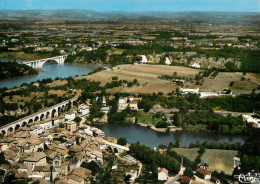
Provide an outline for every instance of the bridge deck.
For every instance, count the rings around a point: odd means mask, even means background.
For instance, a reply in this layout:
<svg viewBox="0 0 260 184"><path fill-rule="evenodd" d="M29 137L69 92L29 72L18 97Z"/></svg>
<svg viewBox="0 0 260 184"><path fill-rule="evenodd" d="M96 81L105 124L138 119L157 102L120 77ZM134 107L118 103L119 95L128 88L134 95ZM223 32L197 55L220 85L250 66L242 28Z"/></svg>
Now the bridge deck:
<svg viewBox="0 0 260 184"><path fill-rule="evenodd" d="M129 147L128 149L127 147L116 144L106 141L105 142L106 144L120 149L127 151L129 151Z"/></svg>
<svg viewBox="0 0 260 184"><path fill-rule="evenodd" d="M20 122L36 115L38 115L51 109L53 109L57 107L58 107L64 103L65 103L72 100L73 101L79 97L75 97L71 99L70 99L55 105L48 108L32 114L23 118L19 119L15 121L2 126L0 128L4 128L9 126Z"/></svg>

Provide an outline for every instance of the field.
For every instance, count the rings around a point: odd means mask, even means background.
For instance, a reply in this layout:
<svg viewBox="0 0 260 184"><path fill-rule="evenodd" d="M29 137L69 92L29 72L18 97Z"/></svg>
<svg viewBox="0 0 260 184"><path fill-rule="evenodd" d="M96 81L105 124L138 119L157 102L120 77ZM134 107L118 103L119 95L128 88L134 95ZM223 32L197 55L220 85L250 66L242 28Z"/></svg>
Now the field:
<svg viewBox="0 0 260 184"><path fill-rule="evenodd" d="M203 155L201 159L202 160L209 164L209 170L215 171L213 170L223 171L227 174L231 175L233 171L233 158L236 156L237 152L238 151L230 150L220 150L210 149L206 149L206 151Z"/></svg>
<svg viewBox="0 0 260 184"><path fill-rule="evenodd" d="M111 92L125 92L134 94L141 93L154 93L162 92L166 94L179 87L175 84L173 84L168 80L159 79L158 77L162 75L171 75L175 72L177 72L177 76L181 77L185 77L190 79L194 79L196 74L198 74L200 70L184 67L177 66L155 65L119 65L114 67L109 71L103 71L96 73L92 75L83 77L92 80L101 82L101 85L105 85L107 82L111 82L110 78L114 76L118 76L119 80L133 81L133 79L137 79L140 85L129 88L125 87L120 87L113 89L107 91ZM237 94L246 93L251 93L252 89L259 87L260 80L253 76L248 74L245 76L241 73L237 72L220 72L213 80L209 77L204 78L203 85L195 85L195 83L188 82L184 84L183 88L195 88L199 87L200 91L211 92L219 92L225 88L229 88ZM229 85L232 80L236 83L231 87ZM245 79L243 82L240 78L245 77Z"/></svg>
<svg viewBox="0 0 260 184"><path fill-rule="evenodd" d="M108 50L109 53L116 54L120 55L121 54L126 50L124 49L115 48Z"/></svg>
<svg viewBox="0 0 260 184"><path fill-rule="evenodd" d="M138 123L150 124L155 126L158 122L160 119L156 118L152 119L154 118L152 118L154 114L152 113L146 113L142 111L138 111L137 117L138 119Z"/></svg>
<svg viewBox="0 0 260 184"><path fill-rule="evenodd" d="M103 86L108 82L112 82L109 79L114 76L118 76L119 80L133 81L133 79L137 79L140 85L129 88L124 87L116 89L117 90L113 89L113 92L126 92L134 94L137 93L151 93L156 92L154 93L162 92L166 94L177 88L178 86L171 84L170 81L159 79L158 80L158 76L167 74L168 75L172 75L176 71L179 76L185 76L194 77L200 71L194 69L183 67L172 66L160 65L141 65L137 66L131 65L120 65L115 67L110 71L105 71L99 72L89 76L83 77L91 80L100 81Z"/></svg>
<svg viewBox="0 0 260 184"><path fill-rule="evenodd" d="M210 149L206 149L206 151L203 155L201 159L203 161L204 161L209 164L209 170L214 171L214 170L223 171L227 174L231 175L233 171L233 159L235 155L236 157L237 151L231 150L222 150ZM177 153L186 157L193 161L194 161L198 154L198 152L197 154L198 148L190 148L192 149L184 148L174 148L173 150L177 152Z"/></svg>
<svg viewBox="0 0 260 184"><path fill-rule="evenodd" d="M185 148L173 148L174 151L178 153L178 154L186 157L192 161L194 161L198 154L197 151L200 149L196 148L189 148L191 149Z"/></svg>

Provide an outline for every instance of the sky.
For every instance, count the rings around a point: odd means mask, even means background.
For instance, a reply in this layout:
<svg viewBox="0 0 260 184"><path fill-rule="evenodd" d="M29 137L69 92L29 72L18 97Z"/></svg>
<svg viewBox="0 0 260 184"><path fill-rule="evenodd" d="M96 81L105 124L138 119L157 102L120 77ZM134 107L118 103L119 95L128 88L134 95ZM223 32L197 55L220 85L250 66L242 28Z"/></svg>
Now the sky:
<svg viewBox="0 0 260 184"><path fill-rule="evenodd" d="M44 10L67 9L89 9L99 11L170 11L174 12L179 11L213 11L236 12L260 12L260 0L0 0L0 10L20 10L39 9Z"/></svg>

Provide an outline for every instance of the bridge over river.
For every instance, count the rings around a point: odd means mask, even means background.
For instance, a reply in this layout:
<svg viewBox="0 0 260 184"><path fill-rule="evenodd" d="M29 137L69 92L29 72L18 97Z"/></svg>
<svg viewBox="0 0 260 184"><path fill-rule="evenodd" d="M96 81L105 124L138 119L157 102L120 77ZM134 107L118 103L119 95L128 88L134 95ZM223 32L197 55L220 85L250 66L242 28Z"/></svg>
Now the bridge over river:
<svg viewBox="0 0 260 184"><path fill-rule="evenodd" d="M26 61L22 63L25 64L33 68L42 68L42 66L43 66L45 62L50 61L55 61L59 64L63 64L65 60L67 57L67 55L61 55L63 56L59 56L48 58L43 59L39 60L31 61Z"/></svg>

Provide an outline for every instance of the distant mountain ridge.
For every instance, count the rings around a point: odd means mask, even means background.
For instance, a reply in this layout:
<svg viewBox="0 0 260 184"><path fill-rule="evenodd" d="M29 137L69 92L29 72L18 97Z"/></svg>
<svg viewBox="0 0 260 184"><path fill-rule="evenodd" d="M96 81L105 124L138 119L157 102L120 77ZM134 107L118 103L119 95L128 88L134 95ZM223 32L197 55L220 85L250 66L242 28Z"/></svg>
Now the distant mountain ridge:
<svg viewBox="0 0 260 184"><path fill-rule="evenodd" d="M256 25L260 25L260 13L256 12L192 12L162 12L158 11L146 12L100 12L92 10L77 10L70 9L66 10L0 10L0 19L3 20L74 20L97 21L171 21L176 22L199 23L210 23L229 24Z"/></svg>

